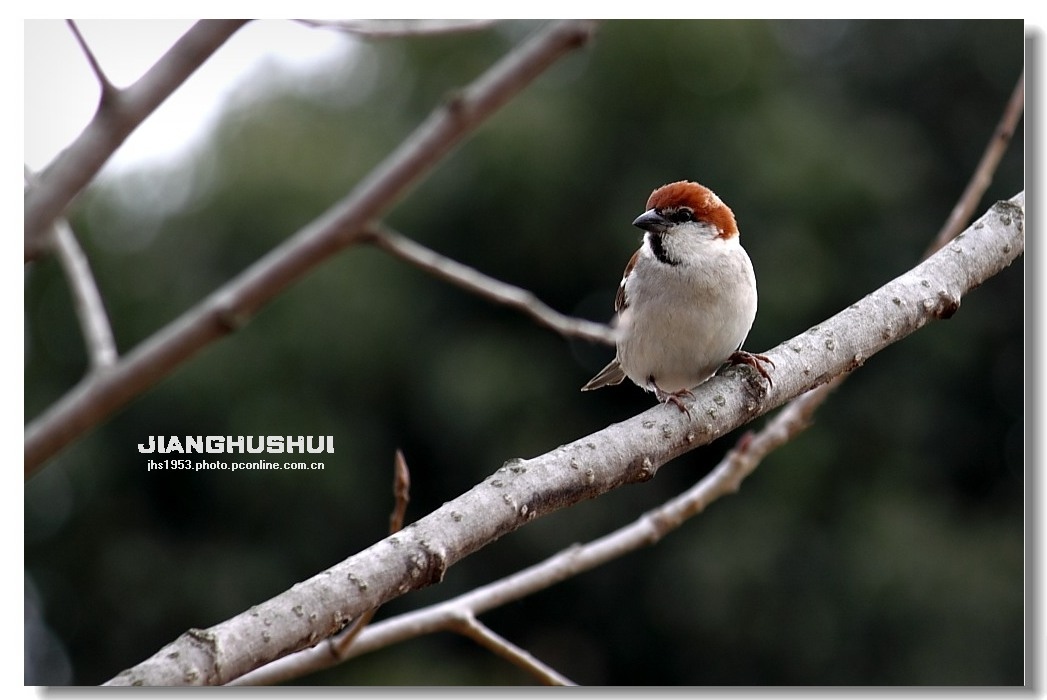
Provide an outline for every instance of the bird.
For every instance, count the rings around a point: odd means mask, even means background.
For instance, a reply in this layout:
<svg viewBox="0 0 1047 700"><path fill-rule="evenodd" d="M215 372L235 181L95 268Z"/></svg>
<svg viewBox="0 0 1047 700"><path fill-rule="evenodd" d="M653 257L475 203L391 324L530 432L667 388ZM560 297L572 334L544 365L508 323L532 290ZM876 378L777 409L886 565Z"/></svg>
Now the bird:
<svg viewBox="0 0 1047 700"><path fill-rule="evenodd" d="M653 392L660 403L673 402L682 412L687 410L683 400L694 397L692 390L712 376L726 362L750 365L771 385L771 378L763 364L774 366L769 358L740 350L754 322L757 309L757 286L752 262L739 242L739 231L733 211L710 189L694 181L676 181L656 188L647 200L645 211L632 222L644 231L640 245L627 264L615 298L616 357L582 388L583 392L621 383L626 377L644 390Z"/></svg>

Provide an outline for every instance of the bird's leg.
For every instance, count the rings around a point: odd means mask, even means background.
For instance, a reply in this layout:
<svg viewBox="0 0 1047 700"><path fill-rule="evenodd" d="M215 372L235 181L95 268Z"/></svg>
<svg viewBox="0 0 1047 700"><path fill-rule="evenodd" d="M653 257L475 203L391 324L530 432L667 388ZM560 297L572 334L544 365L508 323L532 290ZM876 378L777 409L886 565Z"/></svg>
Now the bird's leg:
<svg viewBox="0 0 1047 700"><path fill-rule="evenodd" d="M689 408L683 402L684 397L689 398L692 402L695 398L693 392L688 389L683 389L676 392L666 392L659 387L653 377L648 379L654 389L657 400L662 403L672 402L680 411L690 414Z"/></svg>

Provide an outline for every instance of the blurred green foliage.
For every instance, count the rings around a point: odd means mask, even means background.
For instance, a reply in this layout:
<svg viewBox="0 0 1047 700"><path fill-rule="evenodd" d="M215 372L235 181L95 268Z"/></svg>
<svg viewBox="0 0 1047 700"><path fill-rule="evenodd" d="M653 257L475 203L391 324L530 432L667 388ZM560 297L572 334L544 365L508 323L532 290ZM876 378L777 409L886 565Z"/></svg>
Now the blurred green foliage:
<svg viewBox="0 0 1047 700"><path fill-rule="evenodd" d="M402 447L412 471L411 519L458 495L512 457L537 455L651 406L652 397L629 385L582 395L577 389L609 358L611 350L563 339L371 249L352 247L269 304L241 333L214 345L54 460L25 486L26 682L95 684L140 661L186 629L216 624L382 538L390 512L393 451ZM1022 21L613 21L602 25L594 44L558 64L480 129L390 212L387 223L424 244L534 293L562 311L607 320L621 269L640 237L629 225L653 188L674 179L699 179L733 207L760 281L761 307L746 348L760 352L801 332L912 266L945 219L976 164L1024 64ZM484 616L490 626L582 684L1021 684L1023 680L1023 265L1022 260L965 299L959 313L872 357L823 408L811 429L766 461L743 488L653 547ZM124 352L172 320L341 198L452 90L469 82L538 25L512 21L480 33L356 44L343 66L307 81L275 79L273 91L249 90L230 103L212 138L176 164L94 186L74 213ZM535 522L450 569L443 584L390 603L380 617L449 597L624 524L701 477L738 437L730 436L668 464L655 479ZM136 446L150 435L333 435L336 451L322 472L148 473ZM26 278L26 416L33 418L77 381L87 365L64 281L53 259L30 265ZM467 640L440 634L381 651L301 682L335 684L517 684L532 680ZM1020 129L979 211L1023 189L1023 137Z"/></svg>

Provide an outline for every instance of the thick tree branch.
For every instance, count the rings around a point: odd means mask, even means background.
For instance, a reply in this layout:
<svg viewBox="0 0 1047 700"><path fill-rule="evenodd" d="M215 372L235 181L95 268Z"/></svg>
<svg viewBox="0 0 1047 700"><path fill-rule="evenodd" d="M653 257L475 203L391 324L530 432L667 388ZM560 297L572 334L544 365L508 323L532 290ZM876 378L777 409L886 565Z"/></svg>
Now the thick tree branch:
<svg viewBox="0 0 1047 700"><path fill-rule="evenodd" d="M117 90L107 80L80 36L76 35L101 83L101 97L97 111L85 130L40 174L38 183L27 190L24 207L25 262L35 259L45 251L46 235L53 222L61 216L72 201L93 179L108 159L135 129L236 31L244 24L247 20L202 20L194 25L145 75L127 89Z"/></svg>
<svg viewBox="0 0 1047 700"><path fill-rule="evenodd" d="M704 510L713 501L737 491L741 483L769 453L785 444L809 425L812 414L821 402L820 392L836 384L832 381L793 400L755 433L747 433L735 448L728 452L718 465L693 486L627 525L588 543L570 547L535 565L446 601L388 619L364 629L351 645L341 645L333 651L330 644L320 644L274 661L236 679L229 685L273 685L302 677L365 654L420 636L453 629L460 618L475 616L543 590L643 547L656 545L664 536Z"/></svg>
<svg viewBox="0 0 1047 700"><path fill-rule="evenodd" d="M817 326L764 353L775 362L775 384L760 395L764 385L743 368L732 369L698 387L687 414L664 404L542 455L528 459L512 459L475 487L404 529L248 611L205 630L192 629L148 659L110 680L112 685L224 684L252 669L327 638L370 609L407 592L440 581L449 566L531 520L626 484L650 479L669 460L709 442L809 390L862 365L869 357L934 320L950 318L958 309L963 296L1005 268L1024 251L1024 196L1023 192L1010 201L998 203L939 253Z"/></svg>
<svg viewBox="0 0 1047 700"><path fill-rule="evenodd" d="M612 345L616 342L613 329L607 325L564 315L541 302L532 292L491 277L452 259L441 255L402 235L378 224L372 224L367 231L367 240L383 250L443 280L490 301L521 311L541 326L548 328L566 337L573 337Z"/></svg>
<svg viewBox="0 0 1047 700"><path fill-rule="evenodd" d="M263 305L337 251L359 241L364 226L387 209L481 123L560 58L588 41L596 27L593 22L557 21L508 54L474 82L433 113L418 129L359 184L347 197L189 311L139 345L106 372L88 376L27 427L25 439L25 474L27 479L52 455L167 375L203 347L245 324Z"/></svg>

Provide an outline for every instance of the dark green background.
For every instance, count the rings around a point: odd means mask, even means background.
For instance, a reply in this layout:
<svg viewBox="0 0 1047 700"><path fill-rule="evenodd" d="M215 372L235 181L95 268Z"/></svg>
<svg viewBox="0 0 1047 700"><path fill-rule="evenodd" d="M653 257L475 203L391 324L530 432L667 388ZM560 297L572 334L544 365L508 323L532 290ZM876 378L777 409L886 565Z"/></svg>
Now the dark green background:
<svg viewBox="0 0 1047 700"><path fill-rule="evenodd" d="M215 625L370 544L387 530L393 450L403 447L413 475L409 520L458 495L511 458L537 455L650 407L654 399L631 385L583 394L577 390L610 357L610 349L562 339L512 312L461 292L375 250L357 247L331 259L268 306L239 334L217 343L53 461L25 487L26 682L95 684L142 660L188 628ZM760 284L761 308L745 347L759 352L800 333L911 267L946 218L981 154L1024 64L1022 21L790 22L614 21L602 25L593 44L561 62L501 111L390 212L386 223L428 246L526 289L561 311L606 321L621 271L640 236L630 225L652 189L673 179L695 179L711 187L734 209ZM1020 261L967 297L952 321L936 323L870 359L819 412L815 426L767 460L742 488L658 544L481 618L580 684L1021 684L1023 680L1023 269ZM212 138L177 165L91 188L71 217L94 266L123 353L169 322L342 197L452 90L467 83L539 25L513 21L476 34L369 43L346 64L310 82L285 81L277 92L233 99ZM700 478L736 440L734 434L670 463L653 479L532 523L452 568L443 584L388 604L380 618L450 597L626 523ZM333 435L336 449L323 472L148 473L136 446L151 434ZM29 420L77 382L87 365L64 281L53 258L27 266L25 410ZM333 684L517 684L532 679L464 639L443 633L372 654L301 682ZM1021 129L979 210L1024 188Z"/></svg>

